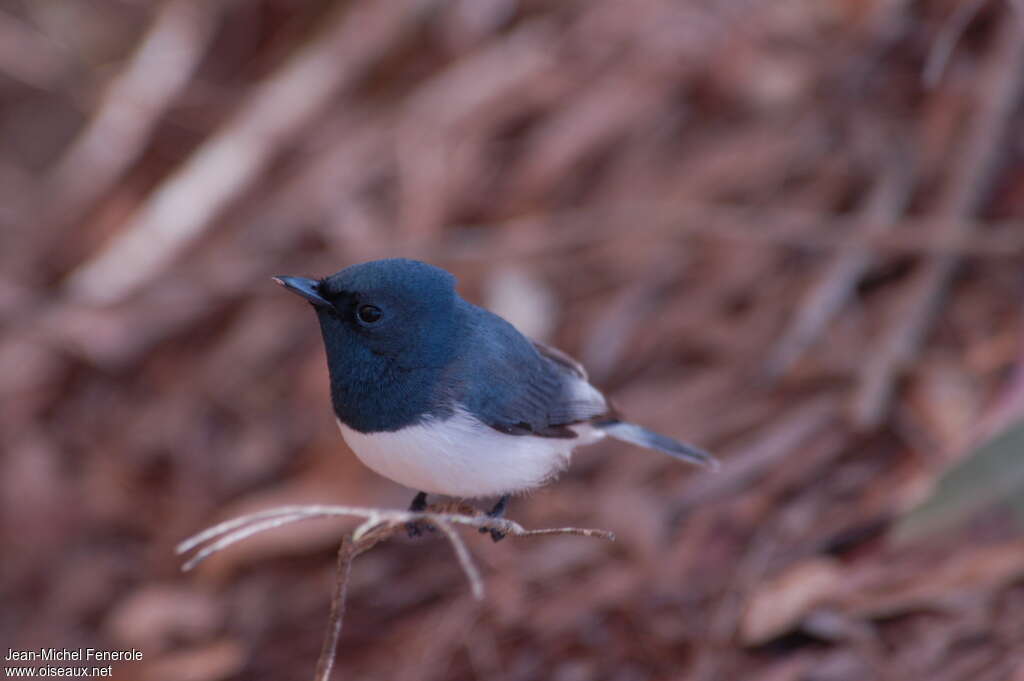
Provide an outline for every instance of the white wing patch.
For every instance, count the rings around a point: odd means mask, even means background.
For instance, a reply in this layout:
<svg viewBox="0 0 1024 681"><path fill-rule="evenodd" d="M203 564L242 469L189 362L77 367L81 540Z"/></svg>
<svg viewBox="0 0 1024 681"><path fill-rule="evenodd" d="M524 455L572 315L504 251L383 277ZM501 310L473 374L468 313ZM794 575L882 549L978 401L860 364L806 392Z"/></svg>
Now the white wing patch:
<svg viewBox="0 0 1024 681"><path fill-rule="evenodd" d="M567 467L573 448L604 438L604 433L586 423L569 427L578 434L576 438L547 438L528 435L507 435L487 426L464 410L459 410L448 420L434 419L393 432L361 433L337 422L346 442L364 464L379 474L414 490L457 497L473 497L492 496L523 491L542 485Z"/></svg>

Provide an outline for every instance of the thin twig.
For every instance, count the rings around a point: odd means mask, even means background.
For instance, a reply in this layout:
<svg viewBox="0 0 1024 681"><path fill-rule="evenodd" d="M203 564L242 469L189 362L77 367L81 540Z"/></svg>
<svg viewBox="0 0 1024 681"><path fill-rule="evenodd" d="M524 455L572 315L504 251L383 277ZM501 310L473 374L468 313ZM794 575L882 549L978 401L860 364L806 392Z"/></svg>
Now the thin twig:
<svg viewBox="0 0 1024 681"><path fill-rule="evenodd" d="M472 560L463 540L448 523L442 522L436 524L451 544L461 567L470 582L471 590L475 599L480 600L484 597L484 589L482 579L478 570Z"/></svg>
<svg viewBox="0 0 1024 681"><path fill-rule="evenodd" d="M220 542L254 524L269 529L300 520L331 517L361 517L369 521L363 525L399 526L410 522L423 521L433 524L441 523L466 525L477 528L493 528L511 536L535 536L553 534L569 534L598 537L614 540L614 534L604 530L568 527L527 530L514 521L506 518L493 518L483 514L473 515L435 511L417 512L362 507L323 505L312 505L298 506L293 505L273 508L239 517L217 524L181 542L175 549L178 554L187 553L205 543L216 540ZM361 539L370 532L357 530L355 539ZM188 564L187 570L198 564L202 560ZM222 548L241 540L234 539ZM203 556L213 555L214 551Z"/></svg>
<svg viewBox="0 0 1024 681"><path fill-rule="evenodd" d="M210 556L236 543L263 531L276 528L306 518L299 515L283 515L250 524L227 534L199 551L182 566L183 571L190 570Z"/></svg>
<svg viewBox="0 0 1024 681"><path fill-rule="evenodd" d="M353 549L355 545L346 537L339 546L335 578L334 591L332 595L331 606L327 631L318 660L315 675L315 681L328 681L332 672L344 617L347 601L347 588L351 571L351 563L355 556Z"/></svg>
<svg viewBox="0 0 1024 681"><path fill-rule="evenodd" d="M277 507L228 520L207 529L181 542L176 548L178 555L199 549L182 567L183 571L191 570L206 559L236 543L261 532L305 519L336 517L357 517L365 519L357 528L344 536L339 551L328 628L316 669L315 681L328 681L332 670L344 616L351 563L357 557L404 528L407 523L421 521L436 527L451 544L461 569L469 582L472 594L478 600L484 597L483 580L463 540L455 530L455 525L494 529L512 537L530 537L552 535L574 535L614 540L614 534L604 530L571 527L528 530L508 518L494 518L461 504L436 505L423 512L404 511L359 507L318 505Z"/></svg>

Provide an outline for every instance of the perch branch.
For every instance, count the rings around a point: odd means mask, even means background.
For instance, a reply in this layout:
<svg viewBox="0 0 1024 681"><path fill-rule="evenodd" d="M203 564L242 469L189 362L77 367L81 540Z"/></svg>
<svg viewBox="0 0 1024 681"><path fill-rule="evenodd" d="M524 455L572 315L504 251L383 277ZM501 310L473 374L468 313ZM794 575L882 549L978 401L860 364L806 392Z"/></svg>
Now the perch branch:
<svg viewBox="0 0 1024 681"><path fill-rule="evenodd" d="M527 537L551 535L576 535L614 540L614 534L605 530L569 527L528 530L508 518L494 518L463 504L454 503L434 506L423 512L391 510L360 507L315 505L305 506L285 506L241 516L215 525L181 542L176 548L178 555L196 551L182 566L183 571L189 571L211 556L241 541L264 531L308 519L338 517L360 517L364 521L344 537L339 550L327 633L316 668L315 681L327 681L332 671L345 610L348 580L353 559L403 529L409 522L425 522L437 528L449 542L477 600L482 599L484 594L483 580L462 538L455 529L456 525L499 530L510 537Z"/></svg>
<svg viewBox="0 0 1024 681"><path fill-rule="evenodd" d="M330 676L334 663L347 601L347 589L351 568L351 563L355 556L353 543L345 538L339 547L334 589L332 597L328 628L317 664L315 675L315 681L327 681Z"/></svg>

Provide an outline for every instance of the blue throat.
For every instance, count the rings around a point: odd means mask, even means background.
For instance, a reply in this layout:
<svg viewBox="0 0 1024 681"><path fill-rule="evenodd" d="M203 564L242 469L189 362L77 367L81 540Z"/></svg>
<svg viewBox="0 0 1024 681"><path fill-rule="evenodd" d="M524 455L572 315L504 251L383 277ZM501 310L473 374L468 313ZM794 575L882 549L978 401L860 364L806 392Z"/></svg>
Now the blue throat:
<svg viewBox="0 0 1024 681"><path fill-rule="evenodd" d="M424 347L417 348L415 365L404 362L402 354L377 351L353 337L345 322L333 314L317 309L317 316L320 324L326 352L333 408L337 417L348 426L362 433L394 431L419 423L429 416L444 418L452 413L452 404L445 404L438 392L446 357L441 350L443 344L434 345L437 350L424 352Z"/></svg>

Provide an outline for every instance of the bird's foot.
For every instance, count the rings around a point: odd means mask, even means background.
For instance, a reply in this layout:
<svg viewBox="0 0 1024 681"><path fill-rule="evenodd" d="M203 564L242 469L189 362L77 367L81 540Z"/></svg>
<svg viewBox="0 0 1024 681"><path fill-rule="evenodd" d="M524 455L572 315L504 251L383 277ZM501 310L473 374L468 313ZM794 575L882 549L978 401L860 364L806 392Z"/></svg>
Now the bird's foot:
<svg viewBox="0 0 1024 681"><path fill-rule="evenodd" d="M495 506L486 515L490 518L502 518L509 502L510 495L504 495L499 500ZM478 531L483 534L489 533L493 541L497 543L506 537L506 533L494 528L484 527L480 527Z"/></svg>
<svg viewBox="0 0 1024 681"><path fill-rule="evenodd" d="M422 536L426 532L436 532L436 529L430 523L423 521L409 521L405 526L407 536L411 538L416 538ZM421 512L425 510L427 506L427 494L424 492L419 492L410 503L409 512Z"/></svg>
<svg viewBox="0 0 1024 681"><path fill-rule="evenodd" d="M489 532L493 542L497 543L506 537L506 533L496 529L490 528L480 528L480 532Z"/></svg>
<svg viewBox="0 0 1024 681"><path fill-rule="evenodd" d="M422 521L412 521L405 524L406 533L409 538L417 538L422 536L427 532L433 533L436 532L436 528L428 522Z"/></svg>

